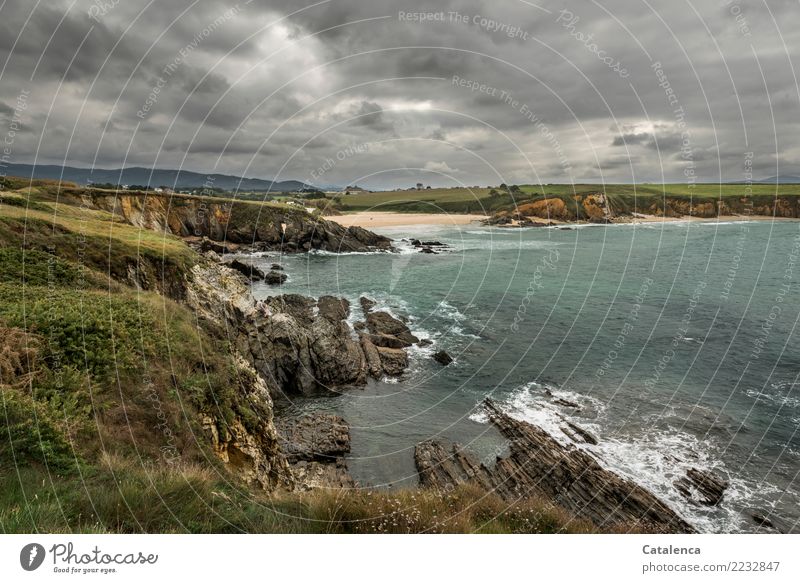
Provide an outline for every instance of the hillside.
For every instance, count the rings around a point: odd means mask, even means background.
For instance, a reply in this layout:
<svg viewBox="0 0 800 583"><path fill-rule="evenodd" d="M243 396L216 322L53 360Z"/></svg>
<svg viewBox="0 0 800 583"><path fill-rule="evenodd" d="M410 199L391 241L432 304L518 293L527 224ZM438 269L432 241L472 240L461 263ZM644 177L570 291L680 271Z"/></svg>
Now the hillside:
<svg viewBox="0 0 800 583"><path fill-rule="evenodd" d="M251 178L215 173L205 174L184 170L132 167L121 169L82 168L66 166L48 165L9 164L4 167L5 174L36 179L59 180L73 182L78 184L101 183L137 185L156 187L167 186L176 189L207 188L217 188L230 191L294 192L306 187L305 183L295 180L272 181L267 179Z"/></svg>

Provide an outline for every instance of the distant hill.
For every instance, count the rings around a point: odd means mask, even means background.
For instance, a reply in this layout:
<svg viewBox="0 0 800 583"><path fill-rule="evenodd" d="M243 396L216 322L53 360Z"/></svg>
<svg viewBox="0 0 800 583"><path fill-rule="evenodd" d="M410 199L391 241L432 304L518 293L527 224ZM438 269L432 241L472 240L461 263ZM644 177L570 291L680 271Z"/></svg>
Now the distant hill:
<svg viewBox="0 0 800 583"><path fill-rule="evenodd" d="M122 169L79 168L66 166L48 165L10 164L3 169L7 176L31 177L42 179L60 179L86 185L90 182L149 186L153 187L166 186L179 189L188 188L220 188L226 190L249 190L286 192L297 191L308 186L304 183L294 180L276 182L255 178L244 178L236 176L220 174L203 174L185 170L161 169L152 169L141 167L134 167Z"/></svg>
<svg viewBox="0 0 800 583"><path fill-rule="evenodd" d="M780 175L756 181L755 182L767 184L800 184L800 176L792 175Z"/></svg>

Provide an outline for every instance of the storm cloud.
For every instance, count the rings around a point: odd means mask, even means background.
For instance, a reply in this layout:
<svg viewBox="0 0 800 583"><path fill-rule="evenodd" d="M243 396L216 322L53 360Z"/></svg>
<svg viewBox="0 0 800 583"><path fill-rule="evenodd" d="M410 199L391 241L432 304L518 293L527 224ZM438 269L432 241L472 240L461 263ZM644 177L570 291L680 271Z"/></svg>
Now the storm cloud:
<svg viewBox="0 0 800 583"><path fill-rule="evenodd" d="M465 0L455 2L332 0L302 4L286 0L133 2L55 0L45 3L6 2L0 10L0 133L6 135L12 117L18 122L5 162L111 167L148 166L310 181L311 171L334 159L323 183L384 188L422 182L433 185L557 182L734 181L743 180L745 159L751 151L755 178L800 173L800 92L793 59L800 51L800 13L797 2L604 0L596 3Z"/></svg>

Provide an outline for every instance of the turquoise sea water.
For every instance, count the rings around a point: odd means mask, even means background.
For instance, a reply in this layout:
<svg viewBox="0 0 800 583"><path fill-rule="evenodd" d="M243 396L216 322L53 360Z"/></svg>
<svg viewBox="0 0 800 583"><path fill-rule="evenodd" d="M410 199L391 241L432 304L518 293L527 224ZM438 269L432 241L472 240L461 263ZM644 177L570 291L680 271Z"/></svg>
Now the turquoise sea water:
<svg viewBox="0 0 800 583"><path fill-rule="evenodd" d="M358 298L365 294L395 314L409 317L412 331L435 342L432 347L413 349L411 369L401 379L376 382L341 395L297 401L293 407L334 410L352 425L351 471L360 482L389 488L416 483L412 449L419 441L437 436L459 441L488 461L502 450L502 441L482 416L478 404L492 395L518 417L543 426L559 439L567 440L559 427L562 416L596 434L599 445L582 445L605 465L647 486L704 531L751 531L750 508L772 515L797 532L800 518L800 339L797 328L800 311L800 222L755 221L742 223L690 222L513 230L481 226L393 228L378 231L396 239L412 237L449 243L453 250L437 255L420 254L399 240L400 253L295 255L280 258L290 279L279 292L344 296L352 301L352 322L361 317ZM690 467L712 468L732 482L719 509L688 505L671 484ZM443 368L429 357L442 348L457 360ZM258 285L255 296L276 293L276 289ZM556 403L558 397L581 405L579 409ZM275 254L261 261L275 262Z"/></svg>

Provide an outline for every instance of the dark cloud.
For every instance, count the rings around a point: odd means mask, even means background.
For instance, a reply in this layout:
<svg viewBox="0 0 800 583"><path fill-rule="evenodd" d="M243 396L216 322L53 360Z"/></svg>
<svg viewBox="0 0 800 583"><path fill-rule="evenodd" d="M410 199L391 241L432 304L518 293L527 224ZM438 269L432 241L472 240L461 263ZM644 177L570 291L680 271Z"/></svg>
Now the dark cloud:
<svg viewBox="0 0 800 583"><path fill-rule="evenodd" d="M736 16L725 3L697 3L677 11L667 4L610 0L602 6L577 0L497 3L486 0L400 0L335 0L314 6L287 0L254 0L249 3L219 0L112 4L100 15L94 0L55 0L45 3L5 2L0 10L0 122L7 124L21 92L28 91L28 102L14 145L14 160L82 164L179 166L266 177L303 178L348 145L369 144L368 153L347 157L325 174L325 183L360 181L373 188L408 182L414 173L391 169L436 167L458 169L458 179L468 184L568 180L682 180L688 154L700 180L741 180L745 153L752 152L755 177L800 173L800 149L797 145L800 97L791 59L800 47L800 17L796 2L744 3ZM437 20L420 22L408 14L441 11ZM431 175L431 184L447 183L446 177Z"/></svg>

